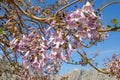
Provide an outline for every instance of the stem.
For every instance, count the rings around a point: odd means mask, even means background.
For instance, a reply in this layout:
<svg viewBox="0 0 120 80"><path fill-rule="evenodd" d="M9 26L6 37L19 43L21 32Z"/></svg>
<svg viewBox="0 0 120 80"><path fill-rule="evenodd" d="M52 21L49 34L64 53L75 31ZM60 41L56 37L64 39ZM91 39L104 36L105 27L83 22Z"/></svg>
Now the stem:
<svg viewBox="0 0 120 80"><path fill-rule="evenodd" d="M8 18L5 16L1 16L0 14L0 19Z"/></svg>
<svg viewBox="0 0 120 80"><path fill-rule="evenodd" d="M88 62L87 63L92 67L99 72L103 73L104 74L108 74L108 72L105 72L99 69L90 62L87 57L86 57L77 50L77 51L81 57L87 60Z"/></svg>
<svg viewBox="0 0 120 80"><path fill-rule="evenodd" d="M120 31L120 27L113 27L115 28L103 29L98 30L98 32L103 32L116 31Z"/></svg>
<svg viewBox="0 0 120 80"><path fill-rule="evenodd" d="M15 2L14 1L12 2L24 15L31 18L40 22L45 22L47 20L53 20L55 18L40 18L26 12Z"/></svg>
<svg viewBox="0 0 120 80"><path fill-rule="evenodd" d="M62 61L68 64L76 65L80 65L80 63L79 63L67 62L64 60Z"/></svg>
<svg viewBox="0 0 120 80"><path fill-rule="evenodd" d="M97 12L99 12L106 8L107 7L113 4L115 4L120 3L120 1L116 2L111 2L108 4L107 4L100 9L97 9Z"/></svg>
<svg viewBox="0 0 120 80"><path fill-rule="evenodd" d="M74 4L80 1L82 2L82 0L76 0L74 1L69 4L68 4L60 9L56 12L55 17L56 17L59 12L72 5L73 4Z"/></svg>
<svg viewBox="0 0 120 80"><path fill-rule="evenodd" d="M16 69L15 70L19 71L19 69L15 67L17 66L13 65L15 64L11 62L10 57L8 57L7 52L4 50L7 48L3 48L1 45L0 47L4 53L5 56L9 62L11 66L12 66Z"/></svg>
<svg viewBox="0 0 120 80"><path fill-rule="evenodd" d="M88 63L89 65L99 72L103 73L104 74L110 74L107 72L105 72L99 69L91 63L89 61Z"/></svg>

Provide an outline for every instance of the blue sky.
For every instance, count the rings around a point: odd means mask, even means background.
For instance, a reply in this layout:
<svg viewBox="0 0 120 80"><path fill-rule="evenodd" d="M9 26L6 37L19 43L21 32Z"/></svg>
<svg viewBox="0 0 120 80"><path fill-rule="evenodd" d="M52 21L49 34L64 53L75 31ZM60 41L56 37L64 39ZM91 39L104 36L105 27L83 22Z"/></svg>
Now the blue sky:
<svg viewBox="0 0 120 80"><path fill-rule="evenodd" d="M120 56L120 32L109 32L109 36L108 37L104 42L98 43L98 45L88 49L86 49L86 52L89 53L87 54L91 56L92 55L96 52L99 52L99 54L96 58L95 60L99 63L98 67L100 68L103 67L103 63L105 58L112 58L110 57L114 54L112 53L119 53ZM106 8L101 12L102 16L103 24L105 25L109 24L112 25L110 22L111 19L115 18L120 20L120 9L119 11L120 7L120 3L118 4L114 4ZM62 74L67 73L69 71L76 69L88 69L92 67L88 66L83 67L79 65L72 65L64 63L63 64L59 73ZM103 1L110 1L108 0L94 0L95 2L94 6L95 8L100 6L100 5L104 3ZM74 55L73 57L74 59L78 59L79 61L79 57L78 55ZM119 0L114 0L117 1ZM81 3L76 3L79 4ZM75 54L74 52L73 54ZM120 24L119 25L120 27Z"/></svg>

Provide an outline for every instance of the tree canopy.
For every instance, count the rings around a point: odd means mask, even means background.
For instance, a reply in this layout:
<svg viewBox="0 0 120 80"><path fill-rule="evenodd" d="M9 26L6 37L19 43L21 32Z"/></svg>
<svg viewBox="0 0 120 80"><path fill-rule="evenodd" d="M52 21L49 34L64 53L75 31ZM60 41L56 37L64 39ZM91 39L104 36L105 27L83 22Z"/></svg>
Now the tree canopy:
<svg viewBox="0 0 120 80"><path fill-rule="evenodd" d="M92 59L87 56L89 54L84 50L86 49L96 45L101 42L103 42L107 38L110 31L120 31L120 27L118 25L120 22L118 19L114 18L110 21L113 25L114 26L108 25L110 24L104 26L102 21L101 18L101 14L100 12L105 8L112 4L119 3L120 1L118 0L112 1L110 0L105 4L101 7L95 10L94 8L94 4L93 0L50 0L52 1L46 0L0 0L0 48L2 52L1 54L0 52L1 62L9 63L9 65L13 68L14 68L13 74L17 75L16 80L32 80L47 79L49 80L49 75L58 73L62 64L62 62L69 64L85 66L88 65L92 66L94 69L104 74L106 74L114 77L119 80L120 78L120 59L118 54L113 54L112 59L108 61L105 65L106 67L102 69L97 68L94 59L97 55L93 55ZM80 58L81 59L77 62L71 59L73 53L75 53L79 54ZM79 3L83 7L80 7L75 4ZM75 6L71 8L74 4Z"/></svg>

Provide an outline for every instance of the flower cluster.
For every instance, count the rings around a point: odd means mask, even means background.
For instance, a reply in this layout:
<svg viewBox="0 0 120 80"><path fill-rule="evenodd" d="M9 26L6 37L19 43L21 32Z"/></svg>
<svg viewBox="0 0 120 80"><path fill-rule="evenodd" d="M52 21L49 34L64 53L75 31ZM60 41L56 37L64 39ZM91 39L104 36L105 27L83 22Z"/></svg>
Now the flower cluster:
<svg viewBox="0 0 120 80"><path fill-rule="evenodd" d="M57 21L52 21L49 27L44 29L44 31L43 31L45 35L44 36L39 33L40 32L36 30L36 31L34 30L28 34L23 34L22 37L18 38L14 38L11 42L10 40L10 45L14 52L19 53L21 53L25 64L27 67L31 67L37 70L41 73L46 74L55 73L59 70L61 63L62 60L67 61L69 61L72 51L77 49L78 48L83 47L83 45L85 38L88 42L91 41L97 41L97 42L101 41L105 39L107 35L108 34L104 32L102 33L97 31L97 30L102 28L102 26L99 22L98 18L94 12L94 11L90 2L88 2L81 8L83 9L77 9L77 10L72 12L71 14L67 15L65 21L68 24L65 26L55 26L57 25Z"/></svg>
<svg viewBox="0 0 120 80"><path fill-rule="evenodd" d="M116 54L114 54L111 61L108 63L107 62L108 69L107 67L107 72L108 72L110 76L114 76L116 79L120 79L120 59L118 55Z"/></svg>
<svg viewBox="0 0 120 80"><path fill-rule="evenodd" d="M65 54L61 52L61 50L60 46L64 43L62 39L62 36L60 36L64 33L60 33L57 31L53 33L49 32L51 33L51 36L48 38L46 38L37 33L37 32L34 31L32 32L28 35L23 35L23 37L21 39L15 38L10 42L11 50L12 48L14 52L18 53L18 52L22 54L22 57L24 61L26 67L31 67L35 69L36 69L42 73L47 74L51 73L55 73L58 72L59 68L60 68L61 62L62 60L66 60L66 62L69 58L69 55L67 51L67 49Z"/></svg>
<svg viewBox="0 0 120 80"><path fill-rule="evenodd" d="M107 36L107 33L103 32L98 32L98 30L103 28L101 23L100 22L98 18L94 12L94 10L91 3L89 2L88 2L80 9L76 9L78 10L74 11L67 16L66 19L68 26L67 24L67 29L68 29L75 32L75 36L79 38L80 42L81 41L84 39L91 40L100 41L104 40Z"/></svg>

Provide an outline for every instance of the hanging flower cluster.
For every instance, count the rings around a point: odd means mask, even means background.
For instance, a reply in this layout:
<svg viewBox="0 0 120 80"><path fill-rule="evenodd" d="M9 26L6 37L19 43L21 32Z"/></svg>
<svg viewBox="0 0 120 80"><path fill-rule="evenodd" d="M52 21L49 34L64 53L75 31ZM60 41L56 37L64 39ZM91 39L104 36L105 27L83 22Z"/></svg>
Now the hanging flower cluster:
<svg viewBox="0 0 120 80"><path fill-rule="evenodd" d="M72 51L77 49L78 48L83 47L84 40L91 41L96 41L98 42L103 40L107 37L107 33L103 32L96 31L102 28L102 24L100 24L98 18L94 12L94 11L92 8L92 7L91 3L87 2L82 8L83 9L78 9L70 14L67 15L65 20L67 24L67 25L62 27L58 26L55 25L57 25L57 21L53 21L47 29L46 28L44 29L45 35L45 36L42 35L38 32L40 31L33 31L29 34L25 34L21 37L23 38L14 38L10 43L10 45L14 52L18 53L18 52L22 54L22 57L26 66L29 67L31 67L39 71L44 74L56 73L59 70L61 63L62 60L67 61L69 62Z"/></svg>
<svg viewBox="0 0 120 80"><path fill-rule="evenodd" d="M119 54L114 54L111 61L109 63L108 62L106 66L109 68L107 68L107 72L108 72L110 76L114 76L116 79L120 79L120 59L118 55Z"/></svg>
<svg viewBox="0 0 120 80"><path fill-rule="evenodd" d="M83 5L82 9L78 9L75 11L74 11L67 16L66 19L68 26L67 24L67 29L74 31L75 31L75 36L79 38L80 42L81 41L84 39L91 40L100 41L104 40L107 36L107 33L103 32L98 32L98 30L103 28L101 23L100 22L98 18L94 12L94 10L91 3L89 2L88 2L84 5Z"/></svg>
<svg viewBox="0 0 120 80"><path fill-rule="evenodd" d="M60 39L59 35L57 39L56 35L57 37L57 34L53 34L53 36L55 36L57 40L54 40L55 44L55 45L56 46L52 47L51 44L52 46L51 41L49 41L43 37L39 35L39 34L35 32L32 32L28 35L22 35L24 36L20 39L14 38L10 43L11 48L16 52L20 52L22 55L22 57L26 66L27 67L31 67L35 69L36 69L42 73L46 74L53 73L57 72L59 69L61 62L60 58L61 59L64 59L61 56L59 48L60 41L57 41L59 37ZM49 51L49 48L52 48L51 51Z"/></svg>

